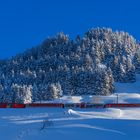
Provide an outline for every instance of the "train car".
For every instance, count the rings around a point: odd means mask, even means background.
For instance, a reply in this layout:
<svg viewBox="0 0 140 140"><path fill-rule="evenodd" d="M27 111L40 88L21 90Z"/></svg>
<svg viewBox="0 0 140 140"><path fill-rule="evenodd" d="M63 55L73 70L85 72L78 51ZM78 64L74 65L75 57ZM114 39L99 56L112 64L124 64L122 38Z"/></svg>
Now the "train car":
<svg viewBox="0 0 140 140"><path fill-rule="evenodd" d="M24 104L13 103L12 105L11 103L11 108L25 108L27 106Z"/></svg>
<svg viewBox="0 0 140 140"><path fill-rule="evenodd" d="M79 104L70 103L66 103L65 105L64 103L64 108L74 108L79 106Z"/></svg>
<svg viewBox="0 0 140 140"><path fill-rule="evenodd" d="M32 103L30 104L25 105L28 107L58 107L63 108L64 104L60 103Z"/></svg>
<svg viewBox="0 0 140 140"><path fill-rule="evenodd" d="M114 104L110 103L112 104L106 104L104 105L106 109L107 108L118 108L131 107L140 107L140 104L136 103L117 103L119 104L115 103Z"/></svg>
<svg viewBox="0 0 140 140"><path fill-rule="evenodd" d="M64 104L64 107L67 108L104 108L104 104L99 104L85 103L68 103Z"/></svg>
<svg viewBox="0 0 140 140"><path fill-rule="evenodd" d="M8 107L8 103L0 103L0 108L7 108Z"/></svg>
<svg viewBox="0 0 140 140"><path fill-rule="evenodd" d="M84 103L86 104L81 104L81 108L104 108L104 104L98 104L88 103Z"/></svg>

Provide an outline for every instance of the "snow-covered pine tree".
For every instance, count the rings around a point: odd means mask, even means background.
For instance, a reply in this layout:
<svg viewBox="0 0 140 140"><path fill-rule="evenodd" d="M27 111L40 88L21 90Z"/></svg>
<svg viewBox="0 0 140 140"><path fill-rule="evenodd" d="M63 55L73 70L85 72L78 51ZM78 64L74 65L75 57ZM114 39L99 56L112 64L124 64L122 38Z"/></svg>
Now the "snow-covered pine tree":
<svg viewBox="0 0 140 140"><path fill-rule="evenodd" d="M140 49L138 49L135 54L134 57L133 61L135 66L137 74L138 73L140 73Z"/></svg>
<svg viewBox="0 0 140 140"><path fill-rule="evenodd" d="M48 84L46 93L47 93L49 101L50 100L51 100L59 98L63 95L63 90L62 92L61 85L58 83L54 83L56 84Z"/></svg>

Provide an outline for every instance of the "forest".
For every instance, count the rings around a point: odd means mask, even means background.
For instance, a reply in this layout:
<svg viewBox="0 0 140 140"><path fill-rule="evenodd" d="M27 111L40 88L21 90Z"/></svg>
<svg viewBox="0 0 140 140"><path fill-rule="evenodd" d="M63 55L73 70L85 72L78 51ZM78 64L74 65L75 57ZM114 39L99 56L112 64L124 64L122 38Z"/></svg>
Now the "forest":
<svg viewBox="0 0 140 140"><path fill-rule="evenodd" d="M42 43L37 46L30 49L9 59L4 60L0 60L0 101L3 102L14 103L12 102L21 103L29 103L37 101L46 100L51 100L62 97L64 95L74 96L75 95L103 95L105 96L113 94L115 90L114 82L135 82L136 78L135 77L137 73L140 73L140 46L139 42L134 39L129 33L121 31L113 31L109 28L95 28L87 31L82 37L78 35L74 39L70 39L70 37L62 32L58 33L53 37L45 39Z"/></svg>

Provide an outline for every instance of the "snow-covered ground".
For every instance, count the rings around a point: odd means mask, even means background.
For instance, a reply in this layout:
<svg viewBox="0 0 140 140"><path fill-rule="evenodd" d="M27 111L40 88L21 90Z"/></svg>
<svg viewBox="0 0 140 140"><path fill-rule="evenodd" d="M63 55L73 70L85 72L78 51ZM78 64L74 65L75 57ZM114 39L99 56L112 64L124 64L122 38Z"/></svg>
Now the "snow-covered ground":
<svg viewBox="0 0 140 140"><path fill-rule="evenodd" d="M0 109L0 129L1 139L4 140L57 140L55 139L62 140L87 140L85 139L104 140L108 139L121 140L127 139L134 140L140 140L140 108L126 109L88 109L81 109L77 110L69 109L56 109L40 108L32 109L26 109Z"/></svg>
<svg viewBox="0 0 140 140"><path fill-rule="evenodd" d="M0 130L1 140L61 140L91 140L89 139L98 140L126 140L124 139L131 140L140 140L140 108L119 108L97 109L73 109L49 108L26 108L24 109L0 109ZM140 103L140 75L137 75L137 83L116 83L116 93L119 97L119 102L135 102ZM101 102L105 103L110 102L116 102L116 95L106 97L84 96L79 96L71 97L66 96L61 99L56 102L94 102L98 103Z"/></svg>

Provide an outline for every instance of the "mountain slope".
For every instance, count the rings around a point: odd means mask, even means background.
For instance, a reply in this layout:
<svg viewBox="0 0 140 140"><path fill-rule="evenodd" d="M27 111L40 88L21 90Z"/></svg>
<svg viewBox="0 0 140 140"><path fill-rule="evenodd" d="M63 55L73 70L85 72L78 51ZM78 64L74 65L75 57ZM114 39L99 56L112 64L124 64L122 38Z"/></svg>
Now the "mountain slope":
<svg viewBox="0 0 140 140"><path fill-rule="evenodd" d="M139 65L139 55L135 55L138 49L139 49L139 45L133 37L127 33L118 31L114 32L110 29L106 28L95 28L97 29L92 29L85 33L84 37L77 36L75 40L71 40L68 36L62 33L57 34L56 36L45 40L44 42L37 47L31 49L10 59L11 60L1 61L0 74L0 96L2 102L16 102L25 103L34 101L45 100L50 100L61 97L63 95L111 95L114 91L114 80L117 82L135 82L135 64Z"/></svg>

